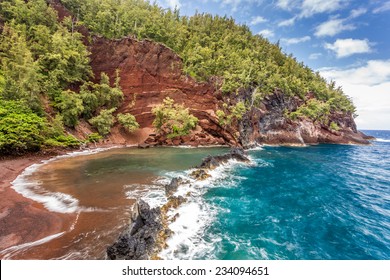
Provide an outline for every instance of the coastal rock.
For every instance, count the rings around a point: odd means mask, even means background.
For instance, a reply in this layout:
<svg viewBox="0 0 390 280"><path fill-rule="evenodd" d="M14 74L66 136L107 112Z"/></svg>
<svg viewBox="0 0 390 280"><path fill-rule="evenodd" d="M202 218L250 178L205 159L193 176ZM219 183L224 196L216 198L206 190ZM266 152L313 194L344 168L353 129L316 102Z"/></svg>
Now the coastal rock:
<svg viewBox="0 0 390 280"><path fill-rule="evenodd" d="M211 177L211 175L207 173L204 169L198 169L194 171L189 175L193 178L197 180L205 180Z"/></svg>
<svg viewBox="0 0 390 280"><path fill-rule="evenodd" d="M214 169L222 164L226 163L230 160L236 160L240 162L244 162L246 163L250 162L249 158L246 155L245 151L241 148L232 148L229 153L223 155L213 156L208 156L203 160L201 164L198 168L205 169Z"/></svg>
<svg viewBox="0 0 390 280"><path fill-rule="evenodd" d="M179 186L183 181L183 179L182 178L178 178L174 177L168 185L165 185L165 192L167 197L169 197L174 194L177 190Z"/></svg>
<svg viewBox="0 0 390 280"><path fill-rule="evenodd" d="M107 249L107 255L110 260L148 260L156 252L156 244L158 241L158 237L160 232L163 228L161 214L161 210L157 208L150 209L150 206L141 199L135 206L131 220L132 224L129 229L124 232L114 244Z"/></svg>

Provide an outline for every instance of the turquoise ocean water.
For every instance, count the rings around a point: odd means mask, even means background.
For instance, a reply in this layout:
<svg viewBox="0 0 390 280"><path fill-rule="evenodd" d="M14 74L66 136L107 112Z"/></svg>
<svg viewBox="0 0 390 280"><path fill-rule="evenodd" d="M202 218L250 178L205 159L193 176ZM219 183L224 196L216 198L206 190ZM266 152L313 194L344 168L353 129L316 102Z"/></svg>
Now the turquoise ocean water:
<svg viewBox="0 0 390 280"><path fill-rule="evenodd" d="M193 259L361 259L390 259L390 131L368 131L367 133L378 138L371 146L332 145L321 145L301 148L285 147L266 147L249 152L254 163L249 166L237 164L219 170L217 178L198 188L200 195L192 199L193 205L183 207L184 218L171 226L179 234L170 241L171 248L162 253L166 258Z"/></svg>

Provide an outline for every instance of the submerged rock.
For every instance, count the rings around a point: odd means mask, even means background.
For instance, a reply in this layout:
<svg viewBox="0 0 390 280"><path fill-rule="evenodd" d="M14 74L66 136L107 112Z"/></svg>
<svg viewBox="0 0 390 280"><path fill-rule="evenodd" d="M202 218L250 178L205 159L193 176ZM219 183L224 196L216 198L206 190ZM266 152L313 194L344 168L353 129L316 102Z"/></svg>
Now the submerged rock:
<svg viewBox="0 0 390 280"><path fill-rule="evenodd" d="M160 233L163 229L163 227L160 208L155 208L151 209L149 205L141 199L135 206L132 218L131 219L132 224L119 238L114 244L107 248L107 255L110 260L148 260L158 249L156 245Z"/></svg>

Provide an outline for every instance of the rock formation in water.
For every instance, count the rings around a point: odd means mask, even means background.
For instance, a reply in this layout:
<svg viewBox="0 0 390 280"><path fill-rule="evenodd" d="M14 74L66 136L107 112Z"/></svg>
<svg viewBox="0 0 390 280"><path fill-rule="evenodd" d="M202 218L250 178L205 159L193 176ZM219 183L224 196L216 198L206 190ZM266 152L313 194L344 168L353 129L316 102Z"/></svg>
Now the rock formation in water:
<svg viewBox="0 0 390 280"><path fill-rule="evenodd" d="M163 230L163 226L161 214L161 210L158 208L151 209L149 205L141 199L134 207L131 220L131 225L118 239L114 244L107 249L107 255L110 260L144 260L148 259L159 250L157 246L159 233Z"/></svg>

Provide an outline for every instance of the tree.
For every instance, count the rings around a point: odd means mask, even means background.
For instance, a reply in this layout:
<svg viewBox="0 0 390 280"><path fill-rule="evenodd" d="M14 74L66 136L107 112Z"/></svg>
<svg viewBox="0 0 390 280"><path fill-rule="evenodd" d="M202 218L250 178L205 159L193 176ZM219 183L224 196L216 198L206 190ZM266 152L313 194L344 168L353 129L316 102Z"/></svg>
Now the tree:
<svg viewBox="0 0 390 280"><path fill-rule="evenodd" d="M39 113L41 107L40 103L39 94L41 89L39 84L41 77L39 73L39 68L37 64L33 59L32 54L28 48L24 32L17 29L17 26L6 24L0 37L0 60L3 79L3 88L1 95L4 99L11 100L26 100L30 107Z"/></svg>
<svg viewBox="0 0 390 280"><path fill-rule="evenodd" d="M69 90L62 92L61 96L56 100L57 104L57 108L60 110L64 125L65 125L72 128L76 126L78 123L79 117L82 113L84 110L83 102L79 96L78 95L78 94L70 90Z"/></svg>

